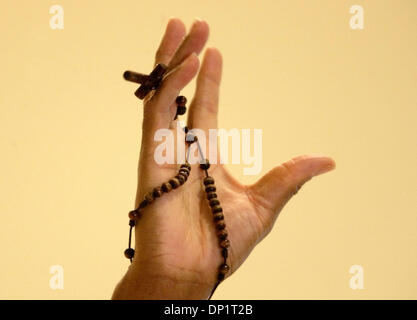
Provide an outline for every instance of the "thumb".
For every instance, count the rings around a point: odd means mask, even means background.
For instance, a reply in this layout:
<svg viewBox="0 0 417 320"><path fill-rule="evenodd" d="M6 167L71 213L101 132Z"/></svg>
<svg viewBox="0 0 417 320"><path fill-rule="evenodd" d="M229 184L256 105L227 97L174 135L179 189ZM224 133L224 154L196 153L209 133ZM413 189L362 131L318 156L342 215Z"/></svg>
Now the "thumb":
<svg viewBox="0 0 417 320"><path fill-rule="evenodd" d="M263 176L261 179L249 188L251 194L255 203L263 208L267 216L263 217L263 220L269 220L274 221L280 211L291 197L298 192L302 185L313 177L327 172L335 168L335 164L334 160L328 157L322 156L303 155L292 159L276 167Z"/></svg>

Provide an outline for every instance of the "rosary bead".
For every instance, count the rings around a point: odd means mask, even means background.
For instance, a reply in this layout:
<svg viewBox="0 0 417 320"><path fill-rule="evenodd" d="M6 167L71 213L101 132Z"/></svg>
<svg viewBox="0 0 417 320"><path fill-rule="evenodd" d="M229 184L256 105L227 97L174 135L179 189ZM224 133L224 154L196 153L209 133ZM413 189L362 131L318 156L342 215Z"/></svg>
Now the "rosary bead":
<svg viewBox="0 0 417 320"><path fill-rule="evenodd" d="M226 264L222 264L219 269L219 273L223 274L227 274L230 270L230 267Z"/></svg>
<svg viewBox="0 0 417 320"><path fill-rule="evenodd" d="M140 213L136 210L131 210L133 211L130 211L128 215L131 220L138 218L139 214Z"/></svg>
<svg viewBox="0 0 417 320"><path fill-rule="evenodd" d="M173 189L175 189L179 187L181 185L178 179L177 178L173 178L169 180L169 182Z"/></svg>
<svg viewBox="0 0 417 320"><path fill-rule="evenodd" d="M176 104L179 106L185 106L187 102L187 100L185 96L177 96L176 100Z"/></svg>
<svg viewBox="0 0 417 320"><path fill-rule="evenodd" d="M184 115L186 112L187 108L184 106L177 106L177 115Z"/></svg>
<svg viewBox="0 0 417 320"><path fill-rule="evenodd" d="M225 277L225 274L219 273L218 276L218 281L223 281Z"/></svg>
<svg viewBox="0 0 417 320"><path fill-rule="evenodd" d="M161 190L166 193L170 192L172 189L172 187L170 183L166 182L167 183L163 183L161 187Z"/></svg>
<svg viewBox="0 0 417 320"><path fill-rule="evenodd" d="M151 204L154 200L154 196L153 198L152 192L150 192L146 194L144 198L147 202L149 204Z"/></svg>
<svg viewBox="0 0 417 320"><path fill-rule="evenodd" d="M186 125L183 129L185 133L188 133L189 130L187 126Z"/></svg>
<svg viewBox="0 0 417 320"><path fill-rule="evenodd" d="M207 185L205 189L206 193L211 192L215 192L216 190L216 188L214 184L209 184L211 185Z"/></svg>
<svg viewBox="0 0 417 320"><path fill-rule="evenodd" d="M181 168L188 168L186 169L191 170L191 165L189 163L185 163L181 165Z"/></svg>
<svg viewBox="0 0 417 320"><path fill-rule="evenodd" d="M145 198L139 205L139 209L143 209L144 208L148 205L148 202Z"/></svg>
<svg viewBox="0 0 417 320"><path fill-rule="evenodd" d="M220 204L219 200L216 199L212 199L209 201L209 205L212 207L219 205L220 205Z"/></svg>
<svg viewBox="0 0 417 320"><path fill-rule="evenodd" d="M221 206L220 205L216 205L211 208L213 214L223 212L223 210Z"/></svg>
<svg viewBox="0 0 417 320"><path fill-rule="evenodd" d="M213 178L214 177L208 176L204 178L203 182L205 186L212 184L216 183L215 182Z"/></svg>
<svg viewBox="0 0 417 320"><path fill-rule="evenodd" d="M214 220L217 221L222 220L224 219L224 215L220 212L216 213L213 215Z"/></svg>
<svg viewBox="0 0 417 320"><path fill-rule="evenodd" d="M217 220L216 227L218 230L221 230L225 229L226 226L224 220L219 220L218 222Z"/></svg>
<svg viewBox="0 0 417 320"><path fill-rule="evenodd" d="M190 170L186 168L181 168L179 171L179 173L182 173L188 176L190 174Z"/></svg>
<svg viewBox="0 0 417 320"><path fill-rule="evenodd" d="M183 176L179 174L176 176L174 177L179 181L181 185L184 184L185 180L184 176Z"/></svg>
<svg viewBox="0 0 417 320"><path fill-rule="evenodd" d="M222 250L222 255L224 259L227 259L228 257L228 249L224 248Z"/></svg>
<svg viewBox="0 0 417 320"><path fill-rule="evenodd" d="M136 225L136 221L134 219L130 219L129 222L129 226L134 227Z"/></svg>
<svg viewBox="0 0 417 320"><path fill-rule="evenodd" d="M225 240L227 238L228 234L227 230L225 229L223 229L219 231L218 234L217 234L220 239Z"/></svg>
<svg viewBox="0 0 417 320"><path fill-rule="evenodd" d="M187 181L188 177L188 175L182 172L179 172L177 176L177 179L179 175L180 176L184 179L184 182Z"/></svg>
<svg viewBox="0 0 417 320"><path fill-rule="evenodd" d="M208 192L207 194L207 198L208 200L215 199L217 198L217 194L214 192Z"/></svg>
<svg viewBox="0 0 417 320"><path fill-rule="evenodd" d="M230 245L230 241L227 239L226 239L222 241L221 240L220 245L221 247L227 249Z"/></svg>
<svg viewBox="0 0 417 320"><path fill-rule="evenodd" d="M129 259L132 259L134 255L135 251L134 249L130 248L129 248L125 250L124 253L125 257Z"/></svg>
<svg viewBox="0 0 417 320"><path fill-rule="evenodd" d="M190 173L190 169L183 167L181 168L180 168L178 172L188 176Z"/></svg>
<svg viewBox="0 0 417 320"><path fill-rule="evenodd" d="M209 159L205 159L205 163L201 163L200 166L201 169L204 170L208 170L210 168L210 164L208 160Z"/></svg>
<svg viewBox="0 0 417 320"><path fill-rule="evenodd" d="M162 191L161 187L156 187L153 189L153 193L152 194L154 198L158 198L161 197L163 192Z"/></svg>

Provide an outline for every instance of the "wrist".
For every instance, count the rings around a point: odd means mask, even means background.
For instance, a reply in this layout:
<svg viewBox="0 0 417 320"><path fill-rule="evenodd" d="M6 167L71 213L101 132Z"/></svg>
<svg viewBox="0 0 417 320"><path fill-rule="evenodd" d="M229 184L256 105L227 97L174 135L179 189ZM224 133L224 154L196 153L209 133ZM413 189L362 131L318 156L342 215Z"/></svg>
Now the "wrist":
<svg viewBox="0 0 417 320"><path fill-rule="evenodd" d="M132 264L126 274L115 288L112 299L131 300L199 300L208 299L215 284L204 282L196 273L189 271L177 271L171 270L168 272L162 272L155 268L151 270L135 264Z"/></svg>

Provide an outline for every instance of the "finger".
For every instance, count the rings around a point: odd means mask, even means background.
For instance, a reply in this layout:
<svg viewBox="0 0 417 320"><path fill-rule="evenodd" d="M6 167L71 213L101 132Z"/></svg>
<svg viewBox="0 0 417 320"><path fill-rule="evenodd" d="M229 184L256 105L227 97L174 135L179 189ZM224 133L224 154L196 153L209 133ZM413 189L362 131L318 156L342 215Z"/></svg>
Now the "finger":
<svg viewBox="0 0 417 320"><path fill-rule="evenodd" d="M201 51L207 41L209 33L209 28L208 24L204 21L200 20L196 20L193 24L188 34L175 53L174 57L172 59L169 64L169 71L175 68L183 62L190 54L194 52L198 55Z"/></svg>
<svg viewBox="0 0 417 320"><path fill-rule="evenodd" d="M186 29L184 23L180 19L176 18L171 18L168 23L165 32L158 49L157 50L155 56L155 67L159 62L166 65L170 65L169 64L176 51L180 45L184 38L186 33Z"/></svg>
<svg viewBox="0 0 417 320"><path fill-rule="evenodd" d="M196 76L199 66L199 61L196 54L192 53L188 58L183 61L183 63L167 75L164 79L161 85L149 101L148 100L144 107L144 121L143 126L144 130L144 134L150 134L153 138L154 131L163 128L168 128L175 114L175 109L174 107L176 98L181 90Z"/></svg>
<svg viewBox="0 0 417 320"><path fill-rule="evenodd" d="M219 93L222 71L222 57L219 51L214 48L207 48L197 79L196 89L193 101L190 106L188 118L188 126L191 128L197 128L208 131L208 129L217 129L217 119L218 109Z"/></svg>
<svg viewBox="0 0 417 320"><path fill-rule="evenodd" d="M335 164L334 160L328 157L320 156L312 156L306 155L294 158L273 169L265 175L255 184L249 188L250 192L257 204L266 209L263 218L270 222L274 221L278 214L289 199L298 192L302 185L313 177L327 172L335 168Z"/></svg>

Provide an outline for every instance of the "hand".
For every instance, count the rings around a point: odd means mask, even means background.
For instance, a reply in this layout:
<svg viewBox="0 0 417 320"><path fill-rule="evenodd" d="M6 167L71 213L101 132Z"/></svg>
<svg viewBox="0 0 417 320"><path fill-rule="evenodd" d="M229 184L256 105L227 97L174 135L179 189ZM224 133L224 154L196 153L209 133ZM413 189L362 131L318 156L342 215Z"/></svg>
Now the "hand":
<svg viewBox="0 0 417 320"><path fill-rule="evenodd" d="M112 298L118 299L206 299L216 283L218 268L222 261L214 224L202 187L203 171L194 164L188 181L177 189L166 194L144 209L135 229L135 257L126 274L116 288ZM163 63L169 66L169 73L159 89L147 96L144 101L144 113L142 141L138 171L137 206L145 194L177 174L178 165L157 165L153 156L157 144L154 140L155 131L162 128L171 128L176 109L175 100L179 93L198 73L196 91L189 108L187 127L203 129L217 128L218 99L222 68L222 58L219 51L213 48L206 49L200 69L198 56L207 41L209 29L205 21L196 21L185 38L185 26L179 19L171 19L156 55L156 63ZM231 269L227 276L231 275L245 260L256 245L270 232L279 213L287 202L306 181L335 167L334 161L328 157L316 156L300 156L274 168L253 185L247 186L236 181L221 164L212 164L208 172L216 181L217 193L223 209L230 242L228 263Z"/></svg>

